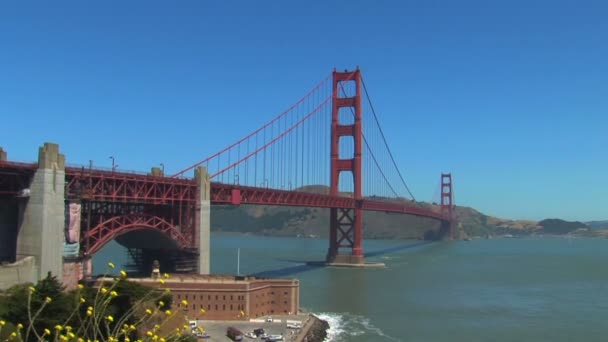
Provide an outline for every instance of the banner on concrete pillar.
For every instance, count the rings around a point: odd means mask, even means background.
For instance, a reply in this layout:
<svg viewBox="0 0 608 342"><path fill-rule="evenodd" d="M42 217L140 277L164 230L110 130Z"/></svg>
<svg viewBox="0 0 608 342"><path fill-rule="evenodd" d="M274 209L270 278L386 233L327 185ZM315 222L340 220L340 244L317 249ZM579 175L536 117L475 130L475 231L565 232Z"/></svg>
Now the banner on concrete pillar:
<svg viewBox="0 0 608 342"><path fill-rule="evenodd" d="M67 240L67 244L79 243L80 233L81 211L81 204L77 203L69 203L69 218Z"/></svg>

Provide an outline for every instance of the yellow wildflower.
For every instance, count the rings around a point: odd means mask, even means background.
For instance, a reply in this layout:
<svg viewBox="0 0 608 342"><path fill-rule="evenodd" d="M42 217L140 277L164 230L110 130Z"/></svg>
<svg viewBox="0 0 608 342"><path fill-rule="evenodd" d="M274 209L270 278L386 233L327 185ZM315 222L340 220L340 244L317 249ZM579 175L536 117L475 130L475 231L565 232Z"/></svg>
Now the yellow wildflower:
<svg viewBox="0 0 608 342"><path fill-rule="evenodd" d="M72 332L70 332L69 331L68 336L73 339L74 338L77 336Z"/></svg>
<svg viewBox="0 0 608 342"><path fill-rule="evenodd" d="M77 342L84 342L86 341L82 338L80 336L77 340Z"/></svg>
<svg viewBox="0 0 608 342"><path fill-rule="evenodd" d="M112 315L108 315L106 318L109 322L113 322L114 320L113 316Z"/></svg>
<svg viewBox="0 0 608 342"><path fill-rule="evenodd" d="M47 303L51 303L52 299L53 298L51 298L47 296L46 298L45 296L45 302Z"/></svg>
<svg viewBox="0 0 608 342"><path fill-rule="evenodd" d="M109 291L104 287L102 287L100 291L101 291L102 294L105 294Z"/></svg>
<svg viewBox="0 0 608 342"><path fill-rule="evenodd" d="M170 288L166 288L165 291L166 293L170 293L171 291L171 289Z"/></svg>
<svg viewBox="0 0 608 342"><path fill-rule="evenodd" d="M22 328L23 330L23 326L24 327L22 323L18 323L17 325L17 329L21 330Z"/></svg>
<svg viewBox="0 0 608 342"><path fill-rule="evenodd" d="M185 324L183 326L184 331L185 329L186 331L189 327L189 325Z"/></svg>
<svg viewBox="0 0 608 342"><path fill-rule="evenodd" d="M136 330L136 326L132 324L128 327L132 330Z"/></svg>
<svg viewBox="0 0 608 342"><path fill-rule="evenodd" d="M204 314L206 313L206 310L203 308L201 308L200 311L203 315Z"/></svg>
<svg viewBox="0 0 608 342"><path fill-rule="evenodd" d="M44 331L44 335L50 335L51 333L49 329L45 328Z"/></svg>
<svg viewBox="0 0 608 342"><path fill-rule="evenodd" d="M4 320L0 320L0 326L4 326L6 323Z"/></svg>
<svg viewBox="0 0 608 342"><path fill-rule="evenodd" d="M35 287L31 286L30 285L29 289L31 293L37 292L36 291Z"/></svg>
<svg viewBox="0 0 608 342"><path fill-rule="evenodd" d="M166 340L162 337L160 337L159 341L161 342L165 342Z"/></svg>
<svg viewBox="0 0 608 342"><path fill-rule="evenodd" d="M168 317L169 316L172 314L171 310L166 310L165 313Z"/></svg>
<svg viewBox="0 0 608 342"><path fill-rule="evenodd" d="M188 305L188 301L184 299L184 300L181 301L181 303L183 306L187 306Z"/></svg>
<svg viewBox="0 0 608 342"><path fill-rule="evenodd" d="M87 310L86 314L89 316L92 316L93 315L93 311L91 310Z"/></svg>
<svg viewBox="0 0 608 342"><path fill-rule="evenodd" d="M158 302L159 307L164 307L165 305L164 300L163 302L162 300Z"/></svg>
<svg viewBox="0 0 608 342"><path fill-rule="evenodd" d="M157 324L154 324L153 329L153 331L155 331L159 329L161 327Z"/></svg>
<svg viewBox="0 0 608 342"><path fill-rule="evenodd" d="M169 279L170 277L168 273L164 273L163 276L165 279Z"/></svg>
<svg viewBox="0 0 608 342"><path fill-rule="evenodd" d="M122 271L121 269L120 274L122 278L127 278L127 272L123 270Z"/></svg>
<svg viewBox="0 0 608 342"><path fill-rule="evenodd" d="M155 335L151 338L155 341L158 340L159 336L158 338L158 335Z"/></svg>
<svg viewBox="0 0 608 342"><path fill-rule="evenodd" d="M152 310L150 309L146 309L145 312L150 315L152 314Z"/></svg>
<svg viewBox="0 0 608 342"><path fill-rule="evenodd" d="M130 338L127 336L124 337L124 342L130 342Z"/></svg>
<svg viewBox="0 0 608 342"><path fill-rule="evenodd" d="M115 264L112 262L108 262L107 266L108 264L108 268L109 266L112 270L113 269L115 268Z"/></svg>
<svg viewBox="0 0 608 342"><path fill-rule="evenodd" d="M87 300L83 297L80 298L80 303L85 303L86 301Z"/></svg>
<svg viewBox="0 0 608 342"><path fill-rule="evenodd" d="M56 325L54 328L56 329L54 330L60 331L64 328L60 325Z"/></svg>
<svg viewBox="0 0 608 342"><path fill-rule="evenodd" d="M69 325L66 325L65 328L65 330L69 332L72 331L73 328Z"/></svg>
<svg viewBox="0 0 608 342"><path fill-rule="evenodd" d="M108 340L110 341L108 342L113 342L117 340L112 336L109 336Z"/></svg>
<svg viewBox="0 0 608 342"><path fill-rule="evenodd" d="M13 337L17 337L17 333L13 331L10 336Z"/></svg>
<svg viewBox="0 0 608 342"><path fill-rule="evenodd" d="M110 295L114 297L118 296L117 292L116 291L112 291L111 290Z"/></svg>
<svg viewBox="0 0 608 342"><path fill-rule="evenodd" d="M83 289L84 287L84 285L82 284L78 284L77 288L78 286L78 289Z"/></svg>
<svg viewBox="0 0 608 342"><path fill-rule="evenodd" d="M154 333L152 331L148 331L147 330L146 335L150 337L154 336Z"/></svg>
<svg viewBox="0 0 608 342"><path fill-rule="evenodd" d="M161 284L165 284L165 280L161 278L159 280L160 285Z"/></svg>

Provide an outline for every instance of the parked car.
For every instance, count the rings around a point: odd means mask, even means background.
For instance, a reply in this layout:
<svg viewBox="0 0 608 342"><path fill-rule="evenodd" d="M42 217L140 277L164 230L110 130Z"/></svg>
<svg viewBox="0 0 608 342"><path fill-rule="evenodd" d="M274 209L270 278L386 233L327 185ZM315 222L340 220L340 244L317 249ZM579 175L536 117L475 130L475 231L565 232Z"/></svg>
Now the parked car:
<svg viewBox="0 0 608 342"><path fill-rule="evenodd" d="M228 327L227 330L226 336L233 340L234 341L242 341L243 339L244 334L241 331L236 328L232 327Z"/></svg>

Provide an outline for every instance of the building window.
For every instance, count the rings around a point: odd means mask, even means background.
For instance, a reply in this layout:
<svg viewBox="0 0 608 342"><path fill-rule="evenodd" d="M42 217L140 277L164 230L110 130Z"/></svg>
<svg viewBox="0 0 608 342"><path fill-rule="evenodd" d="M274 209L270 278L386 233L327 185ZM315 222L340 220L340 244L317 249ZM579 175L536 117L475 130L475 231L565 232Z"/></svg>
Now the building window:
<svg viewBox="0 0 608 342"><path fill-rule="evenodd" d="M226 300L226 296L224 294L223 299L224 300Z"/></svg>
<svg viewBox="0 0 608 342"><path fill-rule="evenodd" d="M219 305L215 304L215 310L218 310L218 306Z"/></svg>
<svg viewBox="0 0 608 342"><path fill-rule="evenodd" d="M230 300L233 300L233 295L231 295L230 298Z"/></svg>
<svg viewBox="0 0 608 342"><path fill-rule="evenodd" d="M188 299L188 295L186 293L185 298L187 301Z"/></svg>
<svg viewBox="0 0 608 342"><path fill-rule="evenodd" d="M215 300L218 300L218 295L216 295L215 298Z"/></svg>
<svg viewBox="0 0 608 342"><path fill-rule="evenodd" d="M181 299L181 294L178 294L177 297L179 299Z"/></svg>
<svg viewBox="0 0 608 342"><path fill-rule="evenodd" d="M232 312L233 308L233 306L231 303L230 305L230 309Z"/></svg>
<svg viewBox="0 0 608 342"><path fill-rule="evenodd" d="M223 311L227 310L226 309L226 305L224 303L223 305Z"/></svg>

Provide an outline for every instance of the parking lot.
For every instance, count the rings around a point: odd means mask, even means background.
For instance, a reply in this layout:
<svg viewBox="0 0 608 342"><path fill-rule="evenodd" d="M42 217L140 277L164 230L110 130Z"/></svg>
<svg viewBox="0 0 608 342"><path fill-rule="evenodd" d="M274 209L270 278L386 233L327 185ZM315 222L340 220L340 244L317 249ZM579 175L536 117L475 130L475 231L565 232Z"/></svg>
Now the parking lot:
<svg viewBox="0 0 608 342"><path fill-rule="evenodd" d="M301 329L287 329L287 321L292 322L300 322L302 327L309 315L291 315L289 316L273 316L273 322L266 322L266 317L258 319L261 321L249 322L251 321L198 321L198 325L204 328L206 332L210 337L204 341L232 341L226 335L227 327L235 327L245 334L251 332L255 329L260 328L264 329L265 333L269 335L283 335L285 341L293 341ZM254 338L256 339L244 337L243 341L263 341L260 337ZM201 342L204 339L199 339Z"/></svg>

